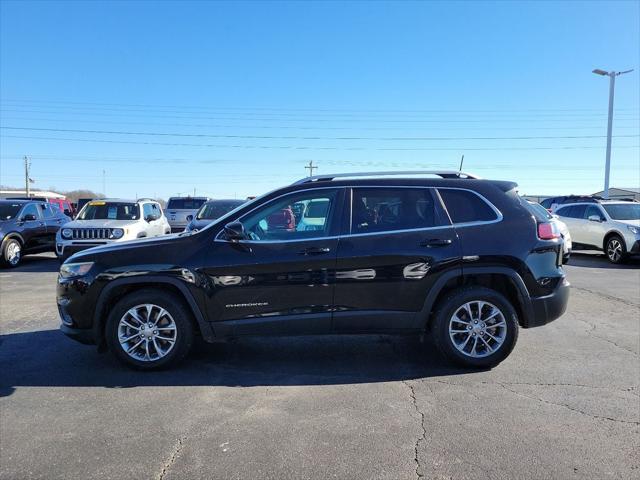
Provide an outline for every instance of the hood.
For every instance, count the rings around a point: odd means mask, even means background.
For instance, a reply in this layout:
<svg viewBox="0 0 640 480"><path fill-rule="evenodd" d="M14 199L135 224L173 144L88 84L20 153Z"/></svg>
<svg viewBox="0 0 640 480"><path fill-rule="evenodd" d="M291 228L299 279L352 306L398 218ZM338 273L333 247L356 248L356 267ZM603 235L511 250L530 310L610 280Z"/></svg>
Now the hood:
<svg viewBox="0 0 640 480"><path fill-rule="evenodd" d="M179 234L169 234L162 236L124 241L110 243L83 250L77 253L72 256L73 260L71 261L79 261L97 254L108 252L114 252L120 250L143 248L154 248L160 246L169 244L173 242L178 242L183 240Z"/></svg>
<svg viewBox="0 0 640 480"><path fill-rule="evenodd" d="M101 220L75 220L64 224L64 228L125 228L137 224L140 220Z"/></svg>
<svg viewBox="0 0 640 480"><path fill-rule="evenodd" d="M614 220L614 221L628 225L634 226L636 227L640 227L640 219L635 219L637 220Z"/></svg>

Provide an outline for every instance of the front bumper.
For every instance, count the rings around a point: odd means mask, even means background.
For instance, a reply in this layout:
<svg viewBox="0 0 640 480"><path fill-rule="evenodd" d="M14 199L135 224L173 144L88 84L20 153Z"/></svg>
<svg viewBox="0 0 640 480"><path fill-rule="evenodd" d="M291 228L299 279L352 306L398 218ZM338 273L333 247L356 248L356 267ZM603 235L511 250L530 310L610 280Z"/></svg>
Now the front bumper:
<svg viewBox="0 0 640 480"><path fill-rule="evenodd" d="M71 327L66 325L63 323L59 326L62 333L76 341L83 344L88 345L95 345L96 343L92 329L80 329Z"/></svg>
<svg viewBox="0 0 640 480"><path fill-rule="evenodd" d="M102 241L104 242L84 243L70 243L72 242L66 243L56 242L56 254L58 258L65 259L80 251L86 250L93 247L105 245L112 242Z"/></svg>
<svg viewBox="0 0 640 480"><path fill-rule="evenodd" d="M565 313L569 299L570 284L564 276L556 288L551 294L539 297L532 297L531 300L532 313L525 327L530 328L544 325L560 317Z"/></svg>

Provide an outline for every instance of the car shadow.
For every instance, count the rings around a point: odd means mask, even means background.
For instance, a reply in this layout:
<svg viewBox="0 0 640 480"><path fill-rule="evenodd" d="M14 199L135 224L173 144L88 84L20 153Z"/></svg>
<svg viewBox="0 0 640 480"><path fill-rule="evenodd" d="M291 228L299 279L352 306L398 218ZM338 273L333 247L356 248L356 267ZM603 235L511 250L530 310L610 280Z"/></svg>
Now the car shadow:
<svg viewBox="0 0 640 480"><path fill-rule="evenodd" d="M572 252L569 261L568 266L609 269L636 269L640 268L640 258L629 258L622 264L614 264L610 263L604 253L595 251L591 251L587 252Z"/></svg>
<svg viewBox="0 0 640 480"><path fill-rule="evenodd" d="M420 343L417 337L387 336L336 336L247 338L229 343L209 344L199 343L192 354L181 364L170 370L146 372L131 370L118 363L111 354L99 355L94 347L81 345L67 338L58 329L1 335L0 340L0 396L10 396L17 387L88 387L125 388L145 386L226 386L230 387L323 385L385 382L470 373L478 370L466 370L453 367L438 355L430 342Z"/></svg>
<svg viewBox="0 0 640 480"><path fill-rule="evenodd" d="M54 254L36 254L34 255L27 255L22 258L18 266L13 268L9 268L3 267L0 271L5 272L31 272L35 273L58 272L60 267L60 265Z"/></svg>

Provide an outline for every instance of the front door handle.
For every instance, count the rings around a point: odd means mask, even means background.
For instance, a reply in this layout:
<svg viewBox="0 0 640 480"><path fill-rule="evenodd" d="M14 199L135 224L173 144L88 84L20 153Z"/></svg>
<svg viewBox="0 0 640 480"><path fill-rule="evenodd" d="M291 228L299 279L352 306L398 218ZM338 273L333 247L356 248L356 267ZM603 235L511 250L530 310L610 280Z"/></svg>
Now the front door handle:
<svg viewBox="0 0 640 480"><path fill-rule="evenodd" d="M331 251L330 248L326 247L310 247L302 250L298 252L300 255L320 255L329 253Z"/></svg>
<svg viewBox="0 0 640 480"><path fill-rule="evenodd" d="M452 240L450 239L428 239L428 240L421 241L420 246L425 247L442 247L447 246L452 244Z"/></svg>

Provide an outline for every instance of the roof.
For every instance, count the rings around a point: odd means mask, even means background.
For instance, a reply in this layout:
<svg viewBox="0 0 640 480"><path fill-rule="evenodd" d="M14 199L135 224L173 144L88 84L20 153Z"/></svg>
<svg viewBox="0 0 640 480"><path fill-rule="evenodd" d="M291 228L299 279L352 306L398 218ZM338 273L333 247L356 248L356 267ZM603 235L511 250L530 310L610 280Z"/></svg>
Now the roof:
<svg viewBox="0 0 640 480"><path fill-rule="evenodd" d="M55 192L49 191L30 190L30 196L35 197L44 197L51 198L66 199L65 195L60 194ZM4 197L9 196L26 196L26 190L0 190L0 196Z"/></svg>
<svg viewBox="0 0 640 480"><path fill-rule="evenodd" d="M25 204L30 202L45 203L47 203L46 202L39 200L16 199L11 199L3 197L0 200L1 202L5 202L19 204Z"/></svg>
<svg viewBox="0 0 640 480"><path fill-rule="evenodd" d="M610 187L609 190L616 190L623 191L635 194L640 194L640 188L632 187L627 188L615 187ZM605 191L600 191L595 193L596 194L600 194L604 192Z"/></svg>

